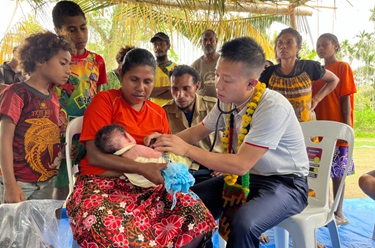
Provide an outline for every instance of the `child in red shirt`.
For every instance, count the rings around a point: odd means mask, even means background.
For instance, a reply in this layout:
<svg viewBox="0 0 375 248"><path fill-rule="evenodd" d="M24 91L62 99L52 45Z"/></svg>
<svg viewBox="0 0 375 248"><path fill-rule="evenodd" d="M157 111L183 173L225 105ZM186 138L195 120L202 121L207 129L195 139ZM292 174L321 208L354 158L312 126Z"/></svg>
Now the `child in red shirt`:
<svg viewBox="0 0 375 248"><path fill-rule="evenodd" d="M0 189L0 203L16 203L30 199L51 199L55 176L61 160L60 144L59 115L60 106L56 95L51 89L51 84L62 85L67 81L70 73L70 63L73 46L71 42L48 31L35 34L25 39L24 43L17 49L16 57L20 62L21 68L30 76L25 82L17 83L7 87L0 95L0 104L1 124L0 128L1 142L0 156L1 160Z"/></svg>

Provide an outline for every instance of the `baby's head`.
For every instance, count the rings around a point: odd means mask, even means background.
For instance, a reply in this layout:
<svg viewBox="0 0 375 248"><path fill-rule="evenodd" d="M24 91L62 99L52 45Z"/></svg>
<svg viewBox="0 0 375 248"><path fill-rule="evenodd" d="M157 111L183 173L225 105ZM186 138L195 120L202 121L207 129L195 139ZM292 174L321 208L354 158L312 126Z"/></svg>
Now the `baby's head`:
<svg viewBox="0 0 375 248"><path fill-rule="evenodd" d="M112 154L130 144L136 144L136 142L132 136L126 132L124 128L121 125L113 123L115 124L110 124L103 127L98 131L95 137L95 144L98 149L102 152L104 153L108 153Z"/></svg>

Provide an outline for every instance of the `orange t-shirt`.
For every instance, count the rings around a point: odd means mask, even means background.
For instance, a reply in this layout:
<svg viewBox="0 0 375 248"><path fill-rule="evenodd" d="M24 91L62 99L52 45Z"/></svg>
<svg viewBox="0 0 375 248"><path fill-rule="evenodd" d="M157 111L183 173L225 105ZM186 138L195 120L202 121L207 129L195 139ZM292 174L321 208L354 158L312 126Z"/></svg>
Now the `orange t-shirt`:
<svg viewBox="0 0 375 248"><path fill-rule="evenodd" d="M82 132L81 133L80 142L84 144L89 140L94 140L98 130L104 126L113 123L121 124L129 134L132 135L138 144L144 144L143 141L144 137L154 132L165 133L170 133L170 127L164 109L158 105L148 100L146 100L142 108L139 112L133 109L123 98L121 93L121 89L100 92L95 96L85 112L84 116ZM83 174L96 175L104 172L107 170L88 164L87 155L80 161L80 173Z"/></svg>
<svg viewBox="0 0 375 248"><path fill-rule="evenodd" d="M344 121L342 114L342 110L340 102L340 98L346 95L350 95L350 106L351 124L352 128L354 123L353 124L354 116L353 118L354 106L354 93L356 93L356 88L352 71L349 64L341 61L338 61L326 67L326 69L334 73L340 80L338 84L334 90L319 102L319 103L315 109L316 113L317 120L328 120L335 121L343 123ZM313 95L314 95L327 83L321 80L313 82Z"/></svg>
<svg viewBox="0 0 375 248"><path fill-rule="evenodd" d="M353 73L348 63L340 61L338 61L326 67L326 69L334 73L340 80L338 84L334 90L319 102L315 109L316 115L317 120L328 120L335 121L343 123L344 119L342 113L340 98L343 96L348 95L350 96L350 117L351 121L350 126L353 127L354 125L354 93L356 93L356 88ZM313 83L313 96L324 86L326 82L319 80L314 82ZM338 141L336 145L339 146L344 146Z"/></svg>

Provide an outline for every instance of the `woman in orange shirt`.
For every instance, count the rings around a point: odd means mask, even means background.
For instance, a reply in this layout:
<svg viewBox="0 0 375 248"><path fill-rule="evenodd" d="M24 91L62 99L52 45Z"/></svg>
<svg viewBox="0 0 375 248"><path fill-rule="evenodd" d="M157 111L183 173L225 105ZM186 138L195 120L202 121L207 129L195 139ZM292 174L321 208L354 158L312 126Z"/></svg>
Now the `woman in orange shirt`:
<svg viewBox="0 0 375 248"><path fill-rule="evenodd" d="M121 88L104 91L99 93L95 96L85 112L82 131L80 140L86 147L87 153L80 163L80 171L73 192L67 202L67 211L70 221L74 240L83 247L203 247L217 227L214 219L200 199L194 200L189 194L177 193L177 203L172 211L173 195L168 193L163 185L164 180L161 174L161 170L166 167L166 163L142 163L116 155L102 153L95 145L95 136L98 130L104 126L112 123L116 123L124 127L127 132L132 135L138 144L144 144L143 140L145 136L155 132L162 133L171 133L165 111L158 105L147 100L153 90L156 65L154 57L150 52L144 49L134 48L125 55L120 72ZM123 173L134 173L142 175L158 186L146 188L134 186Z"/></svg>
<svg viewBox="0 0 375 248"><path fill-rule="evenodd" d="M342 61L338 61L334 54L339 51L340 47L337 37L330 33L324 33L318 39L316 49L319 57L324 60L325 68L335 74L340 80L338 84L334 90L319 102L315 109L317 120L330 120L348 124L353 128L354 96L356 89L353 74L349 64ZM344 172L347 161L347 154L348 148L345 141L338 141L336 148L332 166L331 175L333 186L333 194L336 195L342 177ZM343 188L342 196L335 214L337 225L347 225L349 222L345 217L342 209L344 196L344 190ZM313 83L313 95L317 93L323 87L324 83L320 80ZM354 163L352 162L348 172L348 175L354 174Z"/></svg>

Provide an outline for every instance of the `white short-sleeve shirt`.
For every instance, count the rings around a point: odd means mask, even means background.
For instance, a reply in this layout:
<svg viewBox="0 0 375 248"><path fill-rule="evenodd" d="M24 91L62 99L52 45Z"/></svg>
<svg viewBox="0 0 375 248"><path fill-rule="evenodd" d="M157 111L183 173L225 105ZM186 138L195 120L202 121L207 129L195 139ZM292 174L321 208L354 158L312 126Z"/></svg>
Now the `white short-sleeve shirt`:
<svg viewBox="0 0 375 248"><path fill-rule="evenodd" d="M274 175L295 174L299 176L308 176L308 171L309 163L305 146L302 130L296 117L293 107L285 97L279 93L270 89L266 89L253 115L250 125L250 129L244 140L243 145L252 145L269 149L250 171L253 174L266 175ZM218 119L218 129L223 130L225 126L226 113L220 117L220 113L217 103L203 121L203 125L210 130L214 131ZM246 107L238 113L234 111L233 145L232 150L237 151L236 145L242 124L242 117L246 112ZM220 103L221 110L228 111L228 104Z"/></svg>

